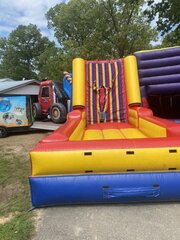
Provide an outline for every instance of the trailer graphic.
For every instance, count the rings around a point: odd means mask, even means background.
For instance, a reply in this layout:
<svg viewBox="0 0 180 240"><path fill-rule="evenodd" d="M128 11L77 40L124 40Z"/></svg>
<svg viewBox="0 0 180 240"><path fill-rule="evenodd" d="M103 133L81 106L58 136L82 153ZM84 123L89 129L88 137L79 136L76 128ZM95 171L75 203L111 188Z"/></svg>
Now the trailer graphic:
<svg viewBox="0 0 180 240"><path fill-rule="evenodd" d="M27 128L32 125L32 115L30 97L24 96L0 96L0 137L5 137L9 131L20 131Z"/></svg>

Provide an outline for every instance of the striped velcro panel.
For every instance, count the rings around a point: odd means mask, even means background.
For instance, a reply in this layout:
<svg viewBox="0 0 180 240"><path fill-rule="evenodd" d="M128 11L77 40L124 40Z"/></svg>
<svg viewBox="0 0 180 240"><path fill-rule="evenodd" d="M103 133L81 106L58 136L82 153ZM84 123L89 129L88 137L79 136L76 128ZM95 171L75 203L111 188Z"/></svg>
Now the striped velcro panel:
<svg viewBox="0 0 180 240"><path fill-rule="evenodd" d="M117 60L93 61L86 61L86 104L87 124L99 123L100 119L99 112L104 112L104 122L126 122L127 118L127 112L126 95L124 79L123 66L123 62L122 58ZM100 95L100 89L104 88L104 104L102 107L102 98Z"/></svg>

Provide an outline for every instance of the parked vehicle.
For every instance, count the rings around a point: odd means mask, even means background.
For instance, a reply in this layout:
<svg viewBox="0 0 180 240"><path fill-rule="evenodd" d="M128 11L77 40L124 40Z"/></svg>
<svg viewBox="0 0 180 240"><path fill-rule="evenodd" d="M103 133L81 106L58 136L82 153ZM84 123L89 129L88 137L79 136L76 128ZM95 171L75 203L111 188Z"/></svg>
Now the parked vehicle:
<svg viewBox="0 0 180 240"><path fill-rule="evenodd" d="M33 123L32 118L32 114L31 101L30 97L24 96L0 96L0 138L6 137L9 132L15 132L27 130Z"/></svg>
<svg viewBox="0 0 180 240"><path fill-rule="evenodd" d="M70 99L68 95L66 93L63 87L63 83L51 81L52 80L46 80L41 82L38 98L38 102L34 103L33 106L33 115L36 121L37 120L41 120L44 118L49 118L55 123L64 123L66 120L67 113L70 109Z"/></svg>

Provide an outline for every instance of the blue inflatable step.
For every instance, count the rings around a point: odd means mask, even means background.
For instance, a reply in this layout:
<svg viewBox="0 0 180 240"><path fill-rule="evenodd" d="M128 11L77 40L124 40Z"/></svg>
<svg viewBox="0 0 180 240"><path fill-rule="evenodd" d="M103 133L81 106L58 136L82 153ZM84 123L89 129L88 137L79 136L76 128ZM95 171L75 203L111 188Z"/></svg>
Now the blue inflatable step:
<svg viewBox="0 0 180 240"><path fill-rule="evenodd" d="M132 173L110 174L97 174L75 175L33 177L29 177L31 190L32 204L35 207L39 207L56 205L67 204L80 204L103 203L114 203L137 202L171 201L180 201L180 172L153 172L151 173L147 172L145 173Z"/></svg>

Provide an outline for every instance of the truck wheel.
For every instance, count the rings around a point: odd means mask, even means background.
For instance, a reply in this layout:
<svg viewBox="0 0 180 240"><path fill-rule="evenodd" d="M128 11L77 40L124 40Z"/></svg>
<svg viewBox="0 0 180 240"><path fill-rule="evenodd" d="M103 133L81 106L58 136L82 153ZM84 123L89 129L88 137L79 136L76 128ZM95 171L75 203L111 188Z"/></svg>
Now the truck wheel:
<svg viewBox="0 0 180 240"><path fill-rule="evenodd" d="M0 127L0 138L3 138L7 136L7 129L3 127Z"/></svg>
<svg viewBox="0 0 180 240"><path fill-rule="evenodd" d="M34 103L33 106L33 116L35 120L41 120L42 118L41 107L39 103Z"/></svg>
<svg viewBox="0 0 180 240"><path fill-rule="evenodd" d="M50 110L50 114L51 120L55 123L64 123L66 120L66 116L67 112L65 106L61 103L55 103L57 104L53 104Z"/></svg>

